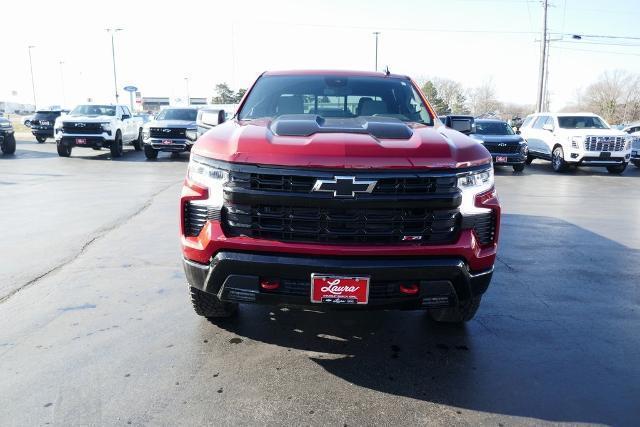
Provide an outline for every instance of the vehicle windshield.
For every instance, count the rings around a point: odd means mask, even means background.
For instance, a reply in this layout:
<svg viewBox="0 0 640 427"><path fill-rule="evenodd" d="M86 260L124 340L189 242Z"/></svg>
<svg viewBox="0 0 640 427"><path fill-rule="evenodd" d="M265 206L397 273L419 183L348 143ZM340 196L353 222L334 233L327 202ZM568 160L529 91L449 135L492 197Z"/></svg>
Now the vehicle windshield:
<svg viewBox="0 0 640 427"><path fill-rule="evenodd" d="M603 120L598 117L594 116L559 116L558 119L559 127L566 129L609 129L609 127Z"/></svg>
<svg viewBox="0 0 640 427"><path fill-rule="evenodd" d="M263 76L256 83L238 115L239 119L244 120L262 118L272 118L286 114L312 114L327 118L352 118L362 116L379 116L396 118L403 121L433 125L433 119L427 107L410 81L396 78L350 76L308 75L303 76Z"/></svg>
<svg viewBox="0 0 640 427"><path fill-rule="evenodd" d="M156 118L158 120L173 120L192 121L196 121L197 115L197 109L184 109L186 108L179 109L175 109L171 108L160 111Z"/></svg>
<svg viewBox="0 0 640 427"><path fill-rule="evenodd" d="M476 129L475 133L482 135L513 135L515 134L513 130L509 124L505 122L497 122L499 121L492 122L488 122L476 121L475 123Z"/></svg>
<svg viewBox="0 0 640 427"><path fill-rule="evenodd" d="M75 116L102 116L100 115L109 116L115 116L116 107L108 105L78 105L75 109L71 111L70 115Z"/></svg>
<svg viewBox="0 0 640 427"><path fill-rule="evenodd" d="M33 118L36 120L55 120L60 114L59 112L51 111L37 111Z"/></svg>

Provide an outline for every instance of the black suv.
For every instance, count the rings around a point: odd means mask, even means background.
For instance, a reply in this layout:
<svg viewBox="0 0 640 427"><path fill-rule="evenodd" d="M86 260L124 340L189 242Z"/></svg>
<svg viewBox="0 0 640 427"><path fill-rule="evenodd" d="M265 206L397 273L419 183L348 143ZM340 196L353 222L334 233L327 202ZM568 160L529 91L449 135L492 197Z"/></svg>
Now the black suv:
<svg viewBox="0 0 640 427"><path fill-rule="evenodd" d="M14 154L16 147L16 142L13 128L11 122L7 119L3 117L0 117L0 147L3 154Z"/></svg>
<svg viewBox="0 0 640 427"><path fill-rule="evenodd" d="M54 127L55 121L61 114L66 113L66 111L56 110L38 110L32 118L29 126L38 143L44 143L47 138L54 138Z"/></svg>
<svg viewBox="0 0 640 427"><path fill-rule="evenodd" d="M484 145L485 148L491 153L494 165L508 165L513 167L514 171L519 172L523 172L528 153L528 147L526 141L520 135L516 134L508 123L501 120L493 119L475 119L475 128L473 132L470 136Z"/></svg>

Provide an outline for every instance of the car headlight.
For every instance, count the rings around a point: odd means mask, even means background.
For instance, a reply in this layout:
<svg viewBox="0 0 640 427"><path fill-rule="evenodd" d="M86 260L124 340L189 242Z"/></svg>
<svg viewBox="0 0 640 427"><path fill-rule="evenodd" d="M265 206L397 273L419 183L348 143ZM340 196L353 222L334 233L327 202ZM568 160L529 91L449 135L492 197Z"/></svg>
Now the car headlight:
<svg viewBox="0 0 640 427"><path fill-rule="evenodd" d="M111 125L111 123L107 122L105 123L101 123L101 124L103 131L110 132L112 128Z"/></svg>
<svg viewBox="0 0 640 427"><path fill-rule="evenodd" d="M223 206L223 186L228 180L228 173L210 164L205 158L196 155L192 155L188 166L187 175L188 180L208 190L208 199L202 201L208 205L219 207Z"/></svg>
<svg viewBox="0 0 640 427"><path fill-rule="evenodd" d="M632 147L633 141L634 143L635 138L631 136L627 136L629 137L626 137L625 148L625 150L630 150Z"/></svg>
<svg viewBox="0 0 640 427"><path fill-rule="evenodd" d="M521 144L520 149L521 153L523 156L527 156L528 154L528 145L526 141L524 140L523 140L519 143Z"/></svg>
<svg viewBox="0 0 640 427"><path fill-rule="evenodd" d="M572 148L579 149L581 144L584 142L584 137L582 136L572 136L574 137L570 137L571 145Z"/></svg>
<svg viewBox="0 0 640 427"><path fill-rule="evenodd" d="M488 191L492 189L494 185L494 174L492 166L487 169L471 172L458 178L458 187L461 191L462 195L462 201L460 207L460 211L464 214L473 214L486 212L489 209L483 208L479 208L475 206L475 199L477 195Z"/></svg>
<svg viewBox="0 0 640 427"><path fill-rule="evenodd" d="M188 129L187 131L186 129L186 136L189 140L193 141L197 140L198 137L197 130Z"/></svg>
<svg viewBox="0 0 640 427"><path fill-rule="evenodd" d="M145 140L150 138L150 133L149 128L143 128L142 135Z"/></svg>

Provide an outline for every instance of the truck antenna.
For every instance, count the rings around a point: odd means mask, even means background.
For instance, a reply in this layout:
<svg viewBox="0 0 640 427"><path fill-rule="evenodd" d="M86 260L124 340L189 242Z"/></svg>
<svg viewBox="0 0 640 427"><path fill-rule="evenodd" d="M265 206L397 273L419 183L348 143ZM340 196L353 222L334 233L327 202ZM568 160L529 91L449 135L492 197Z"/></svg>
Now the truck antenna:
<svg viewBox="0 0 640 427"><path fill-rule="evenodd" d="M387 65L385 69L385 71L384 71L386 76L389 76L390 74L389 66Z"/></svg>

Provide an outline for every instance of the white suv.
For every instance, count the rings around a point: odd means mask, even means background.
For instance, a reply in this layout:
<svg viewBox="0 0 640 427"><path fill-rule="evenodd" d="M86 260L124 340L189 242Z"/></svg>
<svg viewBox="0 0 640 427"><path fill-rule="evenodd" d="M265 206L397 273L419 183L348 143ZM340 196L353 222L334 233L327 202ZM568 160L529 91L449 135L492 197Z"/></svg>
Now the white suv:
<svg viewBox="0 0 640 427"><path fill-rule="evenodd" d="M539 113L527 116L520 130L521 134L527 141L529 150L528 163L537 158L551 161L554 171L559 172L566 170L569 165L578 166L597 166L606 167L609 173L619 174L624 171L630 159L632 137L621 131L613 129L600 117L591 113Z"/></svg>

